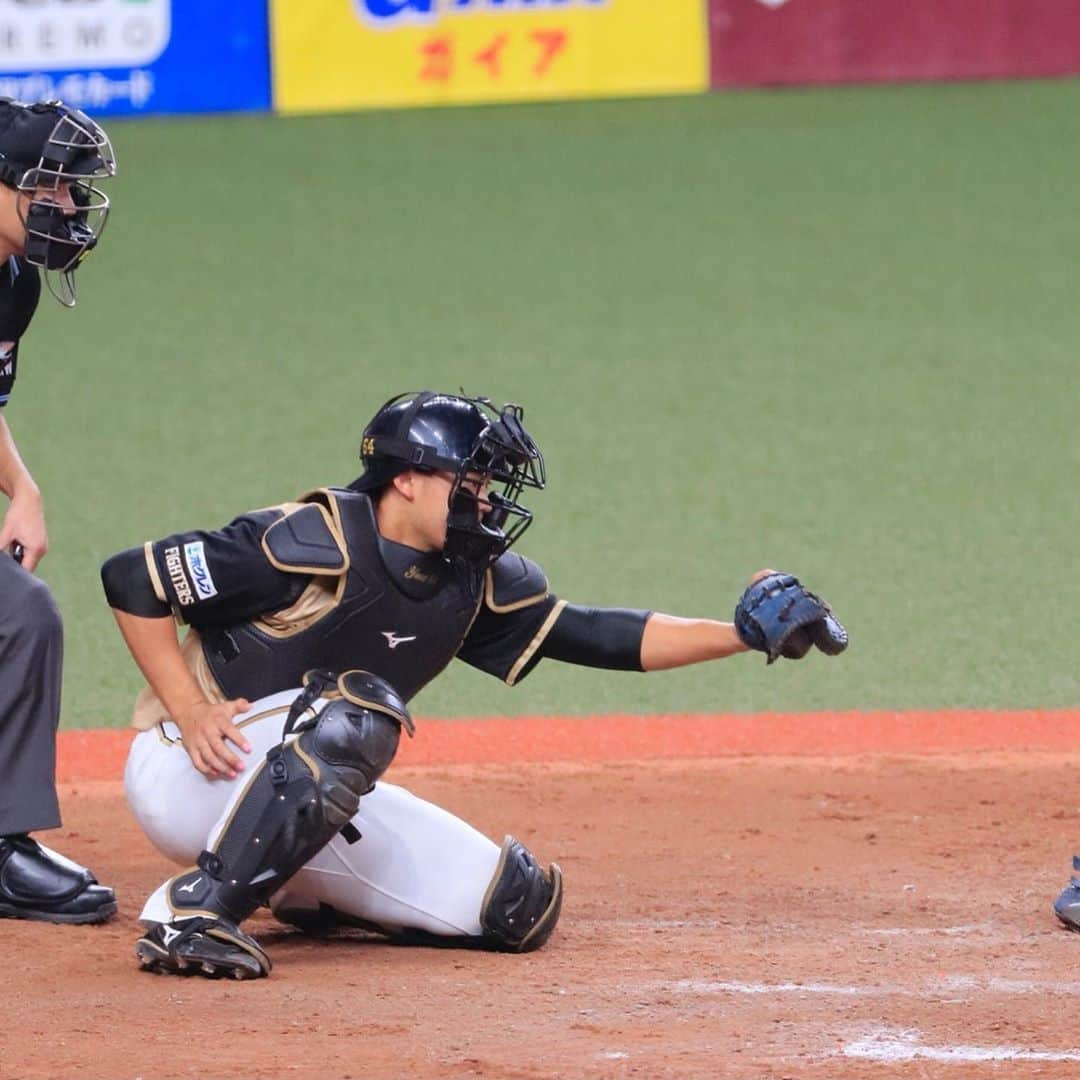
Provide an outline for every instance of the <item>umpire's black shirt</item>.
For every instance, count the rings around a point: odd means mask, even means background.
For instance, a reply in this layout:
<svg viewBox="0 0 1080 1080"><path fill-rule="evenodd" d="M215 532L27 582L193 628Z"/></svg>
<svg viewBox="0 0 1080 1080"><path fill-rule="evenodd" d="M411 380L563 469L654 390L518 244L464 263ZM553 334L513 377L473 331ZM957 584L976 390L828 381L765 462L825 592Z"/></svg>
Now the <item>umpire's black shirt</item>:
<svg viewBox="0 0 1080 1080"><path fill-rule="evenodd" d="M15 380L18 348L19 341L29 325L37 307L40 294L40 278L37 268L14 256L0 264L0 409L7 403Z"/></svg>

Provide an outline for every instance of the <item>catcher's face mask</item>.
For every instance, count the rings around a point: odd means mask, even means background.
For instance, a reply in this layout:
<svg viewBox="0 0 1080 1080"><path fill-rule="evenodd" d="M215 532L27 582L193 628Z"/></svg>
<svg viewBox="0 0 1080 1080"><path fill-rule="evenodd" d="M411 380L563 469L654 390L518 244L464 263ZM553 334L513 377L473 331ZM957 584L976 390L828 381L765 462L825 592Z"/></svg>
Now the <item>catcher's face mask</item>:
<svg viewBox="0 0 1080 1080"><path fill-rule="evenodd" d="M447 533L444 554L449 558L477 562L493 562L514 543L531 523L533 514L517 501L524 488L542 489L547 483L543 456L522 423L523 411L519 405L508 404L497 414L486 399L472 399L492 414L490 422L477 438L468 457L457 468L448 499ZM488 481L487 489L476 481L480 476Z"/></svg>
<svg viewBox="0 0 1080 1080"><path fill-rule="evenodd" d="M372 494L383 490L397 474L408 470L445 473L450 481L443 555L448 559L482 564L492 561L510 547L532 521L532 513L517 502L523 488L543 488L546 481L543 457L522 423L522 407L508 403L498 412L487 398L425 392L401 394L384 404L364 430L360 452L367 471L348 486L353 490Z"/></svg>
<svg viewBox="0 0 1080 1080"><path fill-rule="evenodd" d="M59 284L55 286L49 274L45 276L51 292L64 306L73 307L77 296L73 272L97 244L106 222L110 207L109 197L95 185L94 181L115 176L115 159L110 141L102 128L83 113L58 106L55 122L43 145L38 163L24 172L18 183L20 213L26 230L25 258L29 263L59 274Z"/></svg>

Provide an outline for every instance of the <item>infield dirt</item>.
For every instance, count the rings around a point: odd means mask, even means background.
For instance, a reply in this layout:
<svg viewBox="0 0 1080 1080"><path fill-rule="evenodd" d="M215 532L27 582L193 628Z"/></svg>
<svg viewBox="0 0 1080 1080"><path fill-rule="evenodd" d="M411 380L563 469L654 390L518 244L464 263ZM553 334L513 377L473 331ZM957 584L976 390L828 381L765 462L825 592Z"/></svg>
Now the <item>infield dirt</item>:
<svg viewBox="0 0 1080 1080"><path fill-rule="evenodd" d="M276 963L270 979L244 985L141 974L132 951L141 901L171 870L134 825L117 780L77 780L63 785L66 828L42 838L92 866L120 894L121 914L104 928L64 928L9 921L0 924L0 961L9 984L0 1061L2 1078L61 1077L581 1077L883 1078L1072 1077L1080 1072L1080 1040L1069 1003L1080 984L1074 973L1080 939L1060 930L1050 910L1080 836L1080 800L1073 795L1080 754L1063 747L1068 716L1027 715L971 727L966 752L936 753L929 720L908 723L907 749L873 753L845 746L826 758L774 741L771 752L662 760L663 744L649 757L634 741L635 760L396 765L388 778L456 812L495 838L512 830L540 856L561 863L568 885L562 920L548 947L525 957L393 946L356 934L315 941L258 917L251 924ZM62 768L78 773L66 734ZM558 757L552 724L548 757ZM590 738L579 728L582 759Z"/></svg>

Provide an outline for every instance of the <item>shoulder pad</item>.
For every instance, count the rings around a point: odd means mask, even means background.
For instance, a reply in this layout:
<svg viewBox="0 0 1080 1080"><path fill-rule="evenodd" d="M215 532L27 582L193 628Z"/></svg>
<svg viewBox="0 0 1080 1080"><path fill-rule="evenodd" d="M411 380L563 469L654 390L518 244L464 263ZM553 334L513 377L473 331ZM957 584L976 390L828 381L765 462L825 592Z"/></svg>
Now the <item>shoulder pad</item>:
<svg viewBox="0 0 1080 1080"><path fill-rule="evenodd" d="M348 570L349 564L346 545L340 532L327 509L317 504L308 504L288 511L268 528L262 537L262 547L268 559L277 569L289 572L340 576Z"/></svg>
<svg viewBox="0 0 1080 1080"><path fill-rule="evenodd" d="M548 595L549 589L545 573L537 564L518 554L508 552L499 557L487 571L485 589L485 603L490 610L500 614L531 606L542 601Z"/></svg>

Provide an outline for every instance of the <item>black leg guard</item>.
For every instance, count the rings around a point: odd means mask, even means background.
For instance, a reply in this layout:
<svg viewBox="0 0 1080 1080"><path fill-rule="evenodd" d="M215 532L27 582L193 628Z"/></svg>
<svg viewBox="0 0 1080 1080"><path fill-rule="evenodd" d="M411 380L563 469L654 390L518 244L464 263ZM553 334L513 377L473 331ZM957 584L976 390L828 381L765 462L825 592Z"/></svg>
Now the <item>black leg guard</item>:
<svg viewBox="0 0 1080 1080"><path fill-rule="evenodd" d="M480 920L488 946L502 951L527 952L539 948L548 940L559 918L562 900L562 875L559 866L553 863L547 872L541 868L532 854L516 839L508 835L504 841L499 862L484 899Z"/></svg>
<svg viewBox="0 0 1080 1080"><path fill-rule="evenodd" d="M349 672L338 681L344 695L326 703L297 738L272 749L247 784L213 850L202 852L197 866L170 881L167 897L175 919L222 918L238 925L327 843L355 814L360 797L370 790L389 765L397 749L401 727L411 725L403 702L384 681L365 673Z"/></svg>

